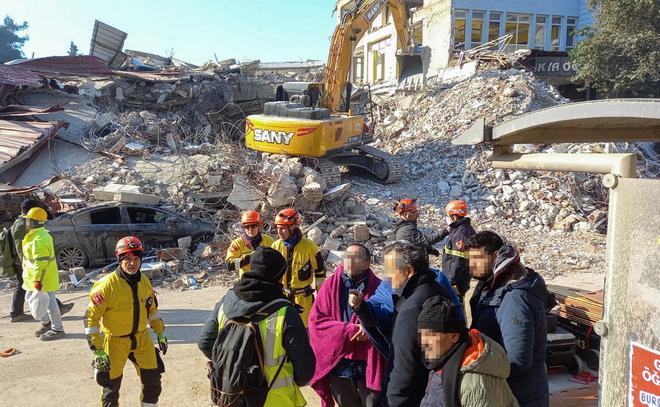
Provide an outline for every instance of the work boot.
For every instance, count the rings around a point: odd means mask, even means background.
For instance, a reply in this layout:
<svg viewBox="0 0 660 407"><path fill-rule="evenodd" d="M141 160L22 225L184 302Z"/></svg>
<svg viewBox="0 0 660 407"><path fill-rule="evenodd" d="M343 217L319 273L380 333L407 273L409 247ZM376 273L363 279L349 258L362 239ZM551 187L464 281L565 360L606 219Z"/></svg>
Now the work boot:
<svg viewBox="0 0 660 407"><path fill-rule="evenodd" d="M18 322L31 321L33 320L32 316L24 313L14 316L10 316L10 322Z"/></svg>
<svg viewBox="0 0 660 407"><path fill-rule="evenodd" d="M74 305L73 303L66 303L68 304L63 304L59 307L61 316L66 314L66 313L70 312Z"/></svg>
<svg viewBox="0 0 660 407"><path fill-rule="evenodd" d="M62 331L58 331L50 330L39 336L40 340L44 341L48 341L60 339L64 337L66 332Z"/></svg>
<svg viewBox="0 0 660 407"><path fill-rule="evenodd" d="M39 337L49 331L50 331L51 327L51 323L49 322L47 323L42 323L42 326L36 331L35 332L35 336L38 337Z"/></svg>

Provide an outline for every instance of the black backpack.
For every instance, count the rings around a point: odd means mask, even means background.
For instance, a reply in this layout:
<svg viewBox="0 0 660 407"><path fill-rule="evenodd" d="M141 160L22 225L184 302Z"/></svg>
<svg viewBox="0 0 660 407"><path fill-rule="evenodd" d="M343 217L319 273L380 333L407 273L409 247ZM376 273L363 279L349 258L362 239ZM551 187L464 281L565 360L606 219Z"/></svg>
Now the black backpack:
<svg viewBox="0 0 660 407"><path fill-rule="evenodd" d="M265 403L267 394L280 372L286 359L280 364L276 374L271 383L267 382L264 371L263 354L263 346L257 323L282 307L291 304L287 299L277 299L266 304L253 314L233 319L227 319L219 332L212 351L212 359L209 363L209 374L212 402L216 405L222 407L228 406L235 407L262 407Z"/></svg>

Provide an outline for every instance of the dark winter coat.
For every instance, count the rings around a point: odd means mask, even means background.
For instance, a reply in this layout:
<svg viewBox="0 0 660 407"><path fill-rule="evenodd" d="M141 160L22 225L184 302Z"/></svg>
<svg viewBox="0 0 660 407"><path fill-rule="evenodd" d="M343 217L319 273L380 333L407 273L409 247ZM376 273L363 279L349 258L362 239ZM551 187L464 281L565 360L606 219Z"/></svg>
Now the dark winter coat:
<svg viewBox="0 0 660 407"><path fill-rule="evenodd" d="M294 381L299 386L306 386L311 379L315 370L315 356L310 346L307 331L302 322L299 311L292 306L287 306L284 322L282 344L294 369ZM205 323L197 345L207 358L211 359L214 344L218 335L218 314L223 305L226 319L230 319L254 313L266 303L262 301L247 301L240 298L232 288L217 304ZM267 313L268 309L263 311Z"/></svg>
<svg viewBox="0 0 660 407"><path fill-rule="evenodd" d="M493 276L487 280L479 283L471 300L472 320L472 327L477 329L503 346L511 364L511 372L507 382L522 407L542 407L550 405L545 361L547 333L546 308L549 299L546 285L542 277L531 269L523 267L520 263L519 256L511 246L503 246L497 253Z"/></svg>
<svg viewBox="0 0 660 407"><path fill-rule="evenodd" d="M394 325L392 335L392 343L390 351L390 369L389 382L387 386L387 398L390 407L408 406L413 407L418 407L424 395L429 371L425 366L417 329L417 320L424 301L431 297L439 295L451 300L448 291L436 281L436 274L428 270L423 272L415 273L404 285L400 297L396 299L395 308Z"/></svg>
<svg viewBox="0 0 660 407"><path fill-rule="evenodd" d="M448 277L452 284L458 288L459 294L464 295L469 288L470 278L467 256L464 249L464 245L467 240L476 233L471 224L470 218L466 217L458 220L449 225L448 239L443 250L442 265L442 272Z"/></svg>
<svg viewBox="0 0 660 407"><path fill-rule="evenodd" d="M431 246L441 241L443 237L440 233L434 233L427 236L418 229L416 221L411 221L401 220L396 225L395 236L395 240L405 240L418 247L426 247L429 254L439 255L439 251Z"/></svg>

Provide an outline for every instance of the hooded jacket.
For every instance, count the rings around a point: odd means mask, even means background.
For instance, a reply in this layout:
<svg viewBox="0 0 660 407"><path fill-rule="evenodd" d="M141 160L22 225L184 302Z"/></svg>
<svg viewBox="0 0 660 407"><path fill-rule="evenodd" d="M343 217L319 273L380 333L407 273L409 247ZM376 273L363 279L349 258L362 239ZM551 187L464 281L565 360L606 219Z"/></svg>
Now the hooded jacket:
<svg viewBox="0 0 660 407"><path fill-rule="evenodd" d="M451 298L447 290L436 281L436 274L430 270L414 273L404 285L399 298L395 300L395 307L394 324L392 334L392 345L389 353L390 361L390 369L389 382L387 386L387 398L390 407L407 406L418 407L423 397L429 370L424 366L421 347L417 329L417 320L423 304L428 298L439 295L451 300Z"/></svg>
<svg viewBox="0 0 660 407"><path fill-rule="evenodd" d="M518 407L518 404L506 381L510 371L510 367L504 349L494 341L476 330L470 330L470 344L463 354L459 373L460 381L459 397L461 407ZM443 391L442 377L440 371L432 371L429 376L426 392L421 404L422 407L442 407L446 406Z"/></svg>
<svg viewBox="0 0 660 407"><path fill-rule="evenodd" d="M511 365L511 372L508 379L509 386L522 407L542 407L550 405L545 361L546 357L547 325L545 313L549 298L545 282L541 276L531 269L522 266L518 253L513 247L504 245L497 253L492 277L479 283L470 302L472 313L472 326L504 347Z"/></svg>

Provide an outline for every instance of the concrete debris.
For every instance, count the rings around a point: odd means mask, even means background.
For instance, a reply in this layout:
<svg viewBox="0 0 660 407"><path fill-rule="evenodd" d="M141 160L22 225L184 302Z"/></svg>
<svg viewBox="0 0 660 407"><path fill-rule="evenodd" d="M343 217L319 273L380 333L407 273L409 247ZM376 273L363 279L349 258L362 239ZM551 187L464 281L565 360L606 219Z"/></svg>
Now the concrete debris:
<svg viewBox="0 0 660 407"><path fill-rule="evenodd" d="M234 179L233 188L227 200L231 204L242 210L254 210L258 209L261 203L261 197L259 194L257 189L249 184L246 178L240 174L235 174Z"/></svg>
<svg viewBox="0 0 660 407"><path fill-rule="evenodd" d="M142 193L139 186L135 185L127 185L110 183L101 188L95 188L93 191L94 196L97 200L104 201L117 201L121 202L151 205L158 204L160 201L160 197L154 195Z"/></svg>

